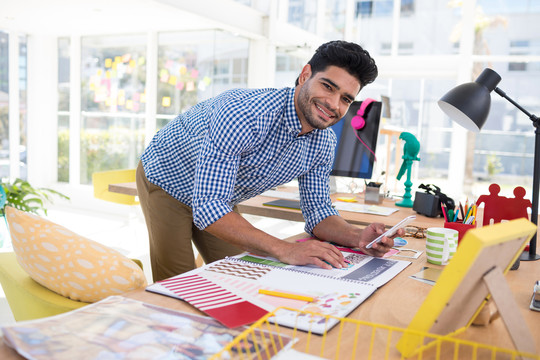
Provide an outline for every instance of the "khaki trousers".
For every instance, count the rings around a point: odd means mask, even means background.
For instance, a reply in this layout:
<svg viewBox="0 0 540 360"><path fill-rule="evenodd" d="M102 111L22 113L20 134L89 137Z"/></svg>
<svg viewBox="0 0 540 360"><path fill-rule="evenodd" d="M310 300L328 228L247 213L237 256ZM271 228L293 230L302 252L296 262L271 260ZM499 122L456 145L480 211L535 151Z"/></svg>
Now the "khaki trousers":
<svg viewBox="0 0 540 360"><path fill-rule="evenodd" d="M241 253L241 249L218 238L203 230L199 230L193 223L192 209L171 196L160 187L153 184L147 180L140 161L136 173L136 184L141 207L145 218L149 236L151 268L154 282L186 272L195 268L195 258L192 246L192 240L206 264L223 258Z"/></svg>

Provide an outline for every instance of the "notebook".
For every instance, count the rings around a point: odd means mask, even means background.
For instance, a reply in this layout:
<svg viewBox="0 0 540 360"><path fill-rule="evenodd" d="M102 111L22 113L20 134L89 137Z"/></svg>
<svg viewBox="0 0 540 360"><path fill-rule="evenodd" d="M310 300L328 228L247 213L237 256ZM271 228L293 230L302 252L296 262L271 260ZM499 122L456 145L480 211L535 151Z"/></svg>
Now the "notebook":
<svg viewBox="0 0 540 360"><path fill-rule="evenodd" d="M251 324L265 314L279 307L287 307L341 317L346 316L370 296L378 287L382 286L411 263L407 261L375 258L360 254L344 253L345 258L352 262L348 268L327 270L312 266L296 266L284 264L273 258L244 253L208 264L202 267L148 286L146 290L184 300L229 327ZM321 334L335 326L338 321L334 319L327 320L321 316L316 322L311 318L299 317L297 312L281 311L270 320L282 325ZM312 297L313 301L300 300L260 294L260 289L282 292Z"/></svg>
<svg viewBox="0 0 540 360"><path fill-rule="evenodd" d="M276 207L301 210L300 201L294 200L282 199L278 199L276 200L275 200L263 203L264 206Z"/></svg>

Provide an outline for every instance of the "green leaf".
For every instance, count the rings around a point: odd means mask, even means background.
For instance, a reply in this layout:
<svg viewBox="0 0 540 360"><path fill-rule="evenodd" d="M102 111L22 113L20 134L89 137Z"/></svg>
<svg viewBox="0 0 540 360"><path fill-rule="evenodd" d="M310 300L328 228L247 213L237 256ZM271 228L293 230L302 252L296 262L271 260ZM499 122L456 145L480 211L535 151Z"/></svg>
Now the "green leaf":
<svg viewBox="0 0 540 360"><path fill-rule="evenodd" d="M6 193L5 204L2 205L2 201L0 197L0 216L4 214L4 206L10 206L23 211L38 214L42 212L46 215L47 213L46 204L51 203L53 198L58 197L69 201L69 197L55 190L47 188L34 188L31 184L24 180L17 178L10 183L8 182L2 182L2 187Z"/></svg>

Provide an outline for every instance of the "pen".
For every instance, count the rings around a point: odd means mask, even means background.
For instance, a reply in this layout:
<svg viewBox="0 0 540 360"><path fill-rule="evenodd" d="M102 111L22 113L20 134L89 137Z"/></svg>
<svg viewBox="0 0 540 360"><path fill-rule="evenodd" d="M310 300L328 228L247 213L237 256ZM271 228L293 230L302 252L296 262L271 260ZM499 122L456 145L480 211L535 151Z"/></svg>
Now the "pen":
<svg viewBox="0 0 540 360"><path fill-rule="evenodd" d="M451 222L452 222L452 221L454 217L454 210L452 209L448 209L447 212L448 221Z"/></svg>
<svg viewBox="0 0 540 360"><path fill-rule="evenodd" d="M313 302L315 299L312 297L302 295L294 294L278 291L269 290L263 289L259 289L259 294L268 295L272 296L285 298L304 301L311 302Z"/></svg>

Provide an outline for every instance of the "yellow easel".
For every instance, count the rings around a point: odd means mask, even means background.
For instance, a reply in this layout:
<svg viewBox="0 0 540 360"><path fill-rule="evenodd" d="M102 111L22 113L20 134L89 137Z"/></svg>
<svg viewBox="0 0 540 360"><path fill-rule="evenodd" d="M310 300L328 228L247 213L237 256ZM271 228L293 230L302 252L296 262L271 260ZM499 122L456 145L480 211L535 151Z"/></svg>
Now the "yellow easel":
<svg viewBox="0 0 540 360"><path fill-rule="evenodd" d="M524 218L471 230L461 240L458 250L451 261L446 267L409 325L407 330L426 332L442 335L457 334L467 330L490 296L494 302L517 350L522 353L537 354L532 335L519 311L504 275L511 267L517 259L530 239L537 230L536 226ZM397 348L404 357L409 357L426 345L423 338L412 333L405 333L398 343Z"/></svg>

